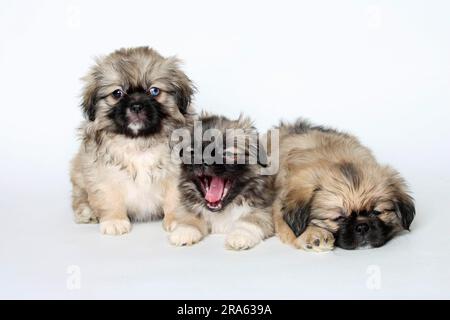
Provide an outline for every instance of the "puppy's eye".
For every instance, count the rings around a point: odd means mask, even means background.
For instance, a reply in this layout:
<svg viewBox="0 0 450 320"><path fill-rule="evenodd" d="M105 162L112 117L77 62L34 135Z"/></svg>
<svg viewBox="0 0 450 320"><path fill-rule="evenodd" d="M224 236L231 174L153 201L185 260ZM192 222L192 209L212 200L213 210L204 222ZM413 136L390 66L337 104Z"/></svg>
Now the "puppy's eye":
<svg viewBox="0 0 450 320"><path fill-rule="evenodd" d="M149 90L149 94L153 97L155 97L159 95L160 93L160 89L156 87L151 87Z"/></svg>
<svg viewBox="0 0 450 320"><path fill-rule="evenodd" d="M373 215L377 216L381 214L382 212L377 210L373 210L372 212L372 216Z"/></svg>
<svg viewBox="0 0 450 320"><path fill-rule="evenodd" d="M119 99L123 97L124 93L122 90L118 89L112 92L112 96L116 99Z"/></svg>

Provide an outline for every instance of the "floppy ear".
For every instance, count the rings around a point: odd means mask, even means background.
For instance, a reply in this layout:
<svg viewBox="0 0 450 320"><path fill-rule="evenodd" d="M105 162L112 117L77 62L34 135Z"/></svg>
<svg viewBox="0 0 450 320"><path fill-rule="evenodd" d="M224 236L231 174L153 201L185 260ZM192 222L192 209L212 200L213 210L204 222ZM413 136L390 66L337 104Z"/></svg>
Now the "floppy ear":
<svg viewBox="0 0 450 320"><path fill-rule="evenodd" d="M283 219L287 223L294 233L296 237L299 237L305 230L309 222L310 218L311 205L311 201L305 202L300 201L296 203L294 207L290 208L282 207Z"/></svg>
<svg viewBox="0 0 450 320"><path fill-rule="evenodd" d="M86 82L86 84L83 91L81 107L86 117L91 121L95 120L96 111L97 95L98 91L96 83L94 79L93 75L90 74L82 79Z"/></svg>
<svg viewBox="0 0 450 320"><path fill-rule="evenodd" d="M412 197L411 197L405 193L401 193L397 198L397 201L395 201L396 214L400 219L402 223L402 225L405 230L409 230L411 224L415 216L415 206Z"/></svg>
<svg viewBox="0 0 450 320"><path fill-rule="evenodd" d="M409 230L409 228L415 216L415 207L413 199L408 193L408 189L407 185L405 181L396 170L386 165L385 169L389 176L389 183L393 190L393 199L396 213L402 224L402 226L405 230Z"/></svg>
<svg viewBox="0 0 450 320"><path fill-rule="evenodd" d="M181 61L175 57L170 57L172 58L168 58L168 63L171 64L171 77L173 80L174 90L173 95L174 93L175 100L181 114L187 114L189 106L192 100L192 97L196 89L193 83L179 67Z"/></svg>
<svg viewBox="0 0 450 320"><path fill-rule="evenodd" d="M176 103L179 109L179 110L183 115L187 113L189 105L190 105L194 91L193 87L189 84L185 85L177 86L175 90L175 97Z"/></svg>

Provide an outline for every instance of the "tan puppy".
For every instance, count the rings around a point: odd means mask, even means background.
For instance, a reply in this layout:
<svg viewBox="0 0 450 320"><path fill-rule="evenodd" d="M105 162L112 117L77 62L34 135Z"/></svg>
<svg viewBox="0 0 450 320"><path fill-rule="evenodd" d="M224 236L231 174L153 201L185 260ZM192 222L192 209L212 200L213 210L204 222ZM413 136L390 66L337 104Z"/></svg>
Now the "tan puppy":
<svg viewBox="0 0 450 320"><path fill-rule="evenodd" d="M100 222L100 229L103 234L116 235L130 232L130 220L146 220L162 217L164 213L171 213L177 204L177 183L179 167L170 160L169 136L174 129L188 125L192 119L191 98L194 90L191 81L179 68L177 59L163 57L155 51L146 47L139 48L122 49L98 60L84 79L85 83L82 106L87 118L82 124L80 129L82 144L72 163L71 172L71 179L73 186L73 207L76 222L83 223Z"/></svg>
<svg viewBox="0 0 450 320"><path fill-rule="evenodd" d="M329 129L313 126L306 122L300 120L293 125L280 124L280 170L276 182L279 193L273 209L276 231L283 242L289 243L299 248L311 251L325 251L333 249L335 245L347 249L354 249L366 246L371 247L378 247L383 245L400 231L409 228L415 214L415 206L404 181L395 169L378 164L370 150L360 144L355 137Z"/></svg>

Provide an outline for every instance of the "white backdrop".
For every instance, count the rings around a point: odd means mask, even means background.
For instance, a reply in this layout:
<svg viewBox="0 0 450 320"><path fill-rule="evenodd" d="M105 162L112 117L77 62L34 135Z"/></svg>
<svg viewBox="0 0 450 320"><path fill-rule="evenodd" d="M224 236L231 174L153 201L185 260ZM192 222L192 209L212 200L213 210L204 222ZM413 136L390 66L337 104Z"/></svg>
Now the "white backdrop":
<svg viewBox="0 0 450 320"><path fill-rule="evenodd" d="M450 298L449 253L450 130L448 124L450 113L450 3L446 1L219 1L31 1L1 0L0 23L1 152L0 165L0 207L2 218L0 237L0 297L125 298L370 298L428 297ZM130 235L120 238L101 237L96 226L78 226L72 223L68 164L78 145L75 130L81 119L79 106L80 80L95 57L121 47L150 45L165 55L177 55L185 61L184 69L200 89L196 99L197 107L235 117L242 111L252 116L260 129L266 129L281 120L301 116L354 133L373 149L379 160L394 165L408 180L416 198L418 214L411 233L396 239L382 249L352 252L340 250L324 255L313 255L293 250L272 239L249 253L231 253L224 250L221 236L211 237L195 248L170 248L158 223L136 226ZM66 283L69 265L78 266L83 279L80 288L67 288ZM382 285L373 287L368 279L374 267L381 272Z"/></svg>

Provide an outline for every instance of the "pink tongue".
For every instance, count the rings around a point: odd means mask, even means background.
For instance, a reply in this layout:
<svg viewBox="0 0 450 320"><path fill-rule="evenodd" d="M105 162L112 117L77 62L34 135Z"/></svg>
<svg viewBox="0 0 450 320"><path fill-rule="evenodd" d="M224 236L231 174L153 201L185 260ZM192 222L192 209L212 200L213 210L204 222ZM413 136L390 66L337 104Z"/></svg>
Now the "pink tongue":
<svg viewBox="0 0 450 320"><path fill-rule="evenodd" d="M208 202L212 203L220 201L222 197L224 188L224 180L220 178L216 177L213 177L211 181L209 189L206 194L205 198Z"/></svg>

